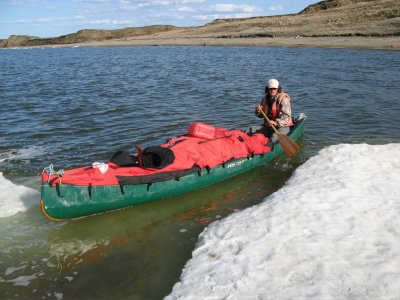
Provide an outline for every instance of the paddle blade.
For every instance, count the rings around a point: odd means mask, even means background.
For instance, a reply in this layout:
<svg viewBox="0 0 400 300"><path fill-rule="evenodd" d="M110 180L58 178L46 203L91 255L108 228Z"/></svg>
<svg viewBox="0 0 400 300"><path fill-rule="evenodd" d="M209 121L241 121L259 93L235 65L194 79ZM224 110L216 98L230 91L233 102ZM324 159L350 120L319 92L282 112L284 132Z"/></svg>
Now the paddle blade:
<svg viewBox="0 0 400 300"><path fill-rule="evenodd" d="M285 153L291 158L295 156L299 149L299 147L289 136L281 134L278 134L277 136L280 144Z"/></svg>

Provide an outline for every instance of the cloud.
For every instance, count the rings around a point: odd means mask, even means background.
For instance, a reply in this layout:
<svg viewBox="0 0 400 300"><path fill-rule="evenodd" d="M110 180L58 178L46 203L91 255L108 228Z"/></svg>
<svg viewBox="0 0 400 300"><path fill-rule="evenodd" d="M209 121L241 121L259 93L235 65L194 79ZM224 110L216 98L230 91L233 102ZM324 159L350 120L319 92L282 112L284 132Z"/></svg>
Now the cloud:
<svg viewBox="0 0 400 300"><path fill-rule="evenodd" d="M10 0L4 4L7 4L5 5L18 6L35 6L37 5L33 2L35 1L29 0Z"/></svg>
<svg viewBox="0 0 400 300"><path fill-rule="evenodd" d="M171 0L144 0L146 1L141 1L140 5L141 4L142 4L150 6L167 6L173 4L173 1Z"/></svg>
<svg viewBox="0 0 400 300"><path fill-rule="evenodd" d="M250 13L255 11L258 9L254 6L248 5L244 5L226 4L218 4L213 6L210 8L214 11L221 12L227 12L238 11Z"/></svg>
<svg viewBox="0 0 400 300"><path fill-rule="evenodd" d="M74 2L78 2L90 4L105 4L109 5L110 4L114 7L138 7L157 6L161 6L172 5L174 2L174 0L74 0Z"/></svg>
<svg viewBox="0 0 400 300"><path fill-rule="evenodd" d="M269 10L274 11L280 11L284 10L284 7L281 5L275 5L277 6L273 6L269 7Z"/></svg>
<svg viewBox="0 0 400 300"><path fill-rule="evenodd" d="M225 15L219 14L212 14L198 15L194 15L193 18L197 20L206 21L208 21L218 19L228 19L245 18L249 18L254 16L253 14L249 13L238 13L234 14L223 14Z"/></svg>
<svg viewBox="0 0 400 300"><path fill-rule="evenodd" d="M184 6L186 7L182 6L184 7L177 7L177 11L182 12L194 12L197 10L192 7L190 7Z"/></svg>
<svg viewBox="0 0 400 300"><path fill-rule="evenodd" d="M88 3L106 3L113 2L113 0L73 0L73 2Z"/></svg>
<svg viewBox="0 0 400 300"><path fill-rule="evenodd" d="M83 23L90 25L97 25L101 24L112 25L126 25L134 23L130 20L120 20L106 19L102 19L100 20L96 20L86 21Z"/></svg>
<svg viewBox="0 0 400 300"><path fill-rule="evenodd" d="M31 25L38 24L42 24L51 23L57 20L54 18L46 17L48 18L25 19L11 20L4 21L0 23L7 24L33 24Z"/></svg>
<svg viewBox="0 0 400 300"><path fill-rule="evenodd" d="M80 15L76 15L70 18L63 17L55 18L48 17L48 18L24 19L14 20L2 22L2 23L19 25L17 24L34 25L47 24L54 23L56 27L60 25L64 26L66 22L71 25L72 24L89 25L126 25L133 24L133 20L121 19L123 20L115 19L102 19L86 20L85 16Z"/></svg>
<svg viewBox="0 0 400 300"><path fill-rule="evenodd" d="M207 15L196 15L192 17L197 20L206 21L214 19L213 16Z"/></svg>
<svg viewBox="0 0 400 300"><path fill-rule="evenodd" d="M138 4L134 4L138 7L141 8L149 7L160 6L169 6L173 4L174 3L170 0L148 0L144 1L140 1Z"/></svg>
<svg viewBox="0 0 400 300"><path fill-rule="evenodd" d="M195 3L203 3L207 1L208 0L176 0L176 3L186 4Z"/></svg>

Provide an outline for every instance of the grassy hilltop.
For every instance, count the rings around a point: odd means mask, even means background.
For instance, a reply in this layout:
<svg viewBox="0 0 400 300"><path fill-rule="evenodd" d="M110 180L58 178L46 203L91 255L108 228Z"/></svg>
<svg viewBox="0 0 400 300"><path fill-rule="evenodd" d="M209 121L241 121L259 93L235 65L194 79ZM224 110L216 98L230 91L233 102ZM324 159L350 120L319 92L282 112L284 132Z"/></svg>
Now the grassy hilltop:
<svg viewBox="0 0 400 300"><path fill-rule="evenodd" d="M126 40L142 38L165 40L178 39L215 38L229 40L268 37L274 38L305 37L400 37L400 0L325 0L309 6L297 14L263 17L257 17L237 19L218 19L205 25L196 27L178 27L166 25L159 25L143 27L132 27L115 30L81 30L75 33L53 38L44 38L25 36L11 36L5 40L0 40L0 47L21 47L72 44L99 41Z"/></svg>

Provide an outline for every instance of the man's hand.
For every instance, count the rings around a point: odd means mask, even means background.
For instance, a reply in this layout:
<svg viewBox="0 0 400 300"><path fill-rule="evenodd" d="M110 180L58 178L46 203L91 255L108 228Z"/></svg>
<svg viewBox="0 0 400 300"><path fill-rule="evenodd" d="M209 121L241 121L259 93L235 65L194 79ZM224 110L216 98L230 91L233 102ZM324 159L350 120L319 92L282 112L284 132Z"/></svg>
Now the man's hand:
<svg viewBox="0 0 400 300"><path fill-rule="evenodd" d="M279 124L275 121L271 120L269 120L268 124L269 122L269 124L274 126L277 127L278 125Z"/></svg>

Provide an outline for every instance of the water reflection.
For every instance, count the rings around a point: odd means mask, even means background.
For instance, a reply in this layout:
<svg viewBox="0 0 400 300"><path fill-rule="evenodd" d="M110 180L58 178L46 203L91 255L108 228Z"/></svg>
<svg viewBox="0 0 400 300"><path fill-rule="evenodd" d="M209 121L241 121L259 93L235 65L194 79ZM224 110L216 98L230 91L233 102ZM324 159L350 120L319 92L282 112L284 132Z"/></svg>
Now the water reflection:
<svg viewBox="0 0 400 300"><path fill-rule="evenodd" d="M88 282L88 275L95 271L97 280L117 276L124 270L129 280L117 283L125 292L139 299L158 299L169 292L173 285L179 278L181 268L188 259L200 233L206 225L244 207L250 206L259 202L268 194L281 187L290 175L291 170L277 170L272 166L259 168L216 185L185 195L108 213L98 215L69 222L52 230L48 237L50 248L50 260L57 268L61 278L73 278L75 284ZM63 291L63 295L92 297L96 295L97 299L104 299L99 289L90 289L74 294L68 289ZM108 270L106 274L98 274L99 270ZM131 275L140 271L142 276ZM157 290L152 289L156 284Z"/></svg>

